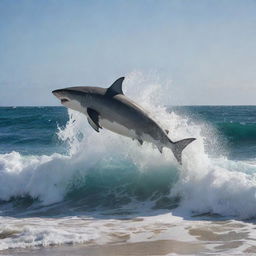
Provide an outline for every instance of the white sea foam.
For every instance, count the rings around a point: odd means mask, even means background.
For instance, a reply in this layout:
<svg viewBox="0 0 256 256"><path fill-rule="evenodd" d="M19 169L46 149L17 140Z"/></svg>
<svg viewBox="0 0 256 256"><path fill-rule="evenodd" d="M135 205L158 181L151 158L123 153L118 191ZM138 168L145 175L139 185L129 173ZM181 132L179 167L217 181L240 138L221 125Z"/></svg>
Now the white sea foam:
<svg viewBox="0 0 256 256"><path fill-rule="evenodd" d="M158 241L163 241L168 240L186 243L187 251L192 246L198 245L199 251L204 254L220 253L229 254L244 254L245 250L253 248L255 236L255 230L253 224L236 221L224 220L215 222L197 219L190 220L179 216L178 212L174 211L174 216L170 213L162 213L156 212L154 216L142 216L129 219L116 219L114 216L107 218L103 216L93 217L84 216L76 217L50 218L0 218L0 228L1 232L0 247L0 251L8 249L42 247L61 245L65 244L72 245L77 243L87 245L97 245L121 243L130 243ZM14 256L16 251L12 250ZM39 251L37 255L41 255Z"/></svg>

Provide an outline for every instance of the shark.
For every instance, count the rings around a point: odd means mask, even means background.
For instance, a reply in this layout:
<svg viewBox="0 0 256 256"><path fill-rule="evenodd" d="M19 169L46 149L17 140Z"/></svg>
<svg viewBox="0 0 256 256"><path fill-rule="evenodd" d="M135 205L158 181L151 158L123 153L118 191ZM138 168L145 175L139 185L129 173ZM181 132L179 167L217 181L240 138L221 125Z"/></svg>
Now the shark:
<svg viewBox="0 0 256 256"><path fill-rule="evenodd" d="M164 147L169 148L180 165L182 162L182 152L186 146L195 140L195 138L187 138L177 141L172 141L169 137L169 131L165 129L155 120L151 117L149 113L138 104L123 94L123 85L124 77L120 77L108 88L84 86L63 88L52 91L53 95L57 97L64 106L73 110L81 112L86 116L91 127L97 132L104 128L120 135L122 135L138 141L141 145L145 142L151 143L156 146L161 154Z"/></svg>

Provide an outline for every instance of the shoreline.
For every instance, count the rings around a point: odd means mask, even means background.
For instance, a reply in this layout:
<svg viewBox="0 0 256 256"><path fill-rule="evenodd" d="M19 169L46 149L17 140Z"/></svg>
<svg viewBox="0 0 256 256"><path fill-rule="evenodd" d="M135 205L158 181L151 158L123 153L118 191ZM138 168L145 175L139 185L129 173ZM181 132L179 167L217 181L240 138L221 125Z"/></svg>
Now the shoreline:
<svg viewBox="0 0 256 256"><path fill-rule="evenodd" d="M27 255L34 256L43 256L47 255L58 256L70 255L75 256L115 256L126 256L131 255L135 256L150 255L166 255L172 253L185 255L194 254L199 254L207 251L202 244L195 242L185 242L174 240L156 240L154 241L148 241L129 243L114 244L100 245L87 246L82 244L72 245L64 245L56 247L45 247L29 249L11 249L4 251L0 251L0 255L16 255L23 256Z"/></svg>

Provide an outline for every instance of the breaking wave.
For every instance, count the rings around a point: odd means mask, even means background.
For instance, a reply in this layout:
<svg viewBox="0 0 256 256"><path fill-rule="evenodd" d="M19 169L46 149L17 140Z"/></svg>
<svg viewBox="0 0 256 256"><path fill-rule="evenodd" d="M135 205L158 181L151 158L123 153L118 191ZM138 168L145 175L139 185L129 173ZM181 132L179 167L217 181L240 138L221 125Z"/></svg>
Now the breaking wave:
<svg viewBox="0 0 256 256"><path fill-rule="evenodd" d="M98 135L88 125L85 117L80 113L68 111L69 119L65 127L58 128L57 137L68 145L68 154L54 153L50 155L25 155L15 152L0 155L0 198L2 205L12 201L16 205L24 204L27 208L35 204L43 207L58 203L74 206L74 209L91 210L102 208L118 209L124 206L133 205L148 205L152 208L172 208L178 206L186 211L193 213L213 213L223 215L230 215L245 218L255 217L256 213L256 164L253 160L249 162L228 160L224 153L224 149L220 150L220 144L218 138L218 133L214 128L194 120L190 117L181 115L174 112L169 112L162 106L170 100L165 94L166 90L157 83L149 85L148 81L133 74L125 81L124 88L128 88L127 95L132 98L141 102L163 126L170 131L170 137L174 140L190 137L198 138L183 151L183 167L178 165L169 149L165 149L162 155L152 145L145 143L141 146L136 142L103 129ZM224 124L223 129L227 129L226 134L232 130L232 136L251 138L255 135L253 131L254 127L245 127L241 124Z"/></svg>

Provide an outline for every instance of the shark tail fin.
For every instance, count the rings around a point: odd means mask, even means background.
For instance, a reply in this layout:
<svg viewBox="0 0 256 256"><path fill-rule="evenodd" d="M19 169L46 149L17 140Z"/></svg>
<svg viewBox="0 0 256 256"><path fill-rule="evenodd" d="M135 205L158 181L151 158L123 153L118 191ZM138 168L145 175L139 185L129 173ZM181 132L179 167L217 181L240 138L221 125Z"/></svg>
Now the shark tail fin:
<svg viewBox="0 0 256 256"><path fill-rule="evenodd" d="M186 146L187 146L196 139L194 138L186 138L188 139L179 140L181 141L171 142L170 140L171 144L170 148L171 148L173 153L175 157L179 163L180 164L182 164L182 152Z"/></svg>

